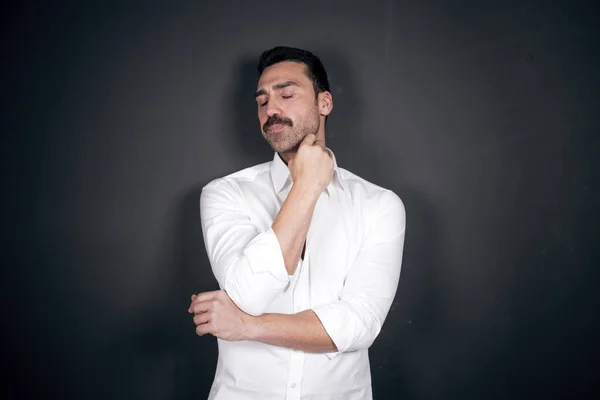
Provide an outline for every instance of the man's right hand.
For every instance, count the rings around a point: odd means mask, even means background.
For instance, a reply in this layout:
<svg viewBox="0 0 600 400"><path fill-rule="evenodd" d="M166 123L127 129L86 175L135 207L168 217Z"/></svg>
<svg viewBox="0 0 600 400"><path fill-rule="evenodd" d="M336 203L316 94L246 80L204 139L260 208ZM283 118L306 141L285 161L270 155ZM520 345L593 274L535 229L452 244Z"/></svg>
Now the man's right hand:
<svg viewBox="0 0 600 400"><path fill-rule="evenodd" d="M332 157L323 144L316 140L315 134L309 134L303 140L294 158L288 162L288 167L294 184L300 185L310 190L314 190L318 196L329 184L333 177L334 166Z"/></svg>

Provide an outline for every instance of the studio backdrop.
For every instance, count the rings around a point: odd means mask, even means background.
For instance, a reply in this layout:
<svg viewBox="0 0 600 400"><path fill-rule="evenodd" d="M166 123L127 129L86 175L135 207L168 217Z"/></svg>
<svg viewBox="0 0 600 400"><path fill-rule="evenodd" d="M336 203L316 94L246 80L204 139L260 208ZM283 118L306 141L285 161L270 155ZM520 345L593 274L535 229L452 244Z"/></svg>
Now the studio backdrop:
<svg viewBox="0 0 600 400"><path fill-rule="evenodd" d="M273 158L271 149L261 136L254 96L258 55L276 44L306 48L321 57L330 77L334 107L326 127L327 141L340 166L398 194L406 206L407 224L403 266L398 292L382 331L370 351L375 399L490 399L581 398L598 389L598 181L599 39L596 7L592 2L336 1L218 1L58 3L28 2L4 14L2 51L4 207L3 357L6 398L115 399L206 399L214 375L217 353L215 337L197 337L187 309L191 294L218 288L206 256L200 225L199 200L201 188L213 179Z"/></svg>

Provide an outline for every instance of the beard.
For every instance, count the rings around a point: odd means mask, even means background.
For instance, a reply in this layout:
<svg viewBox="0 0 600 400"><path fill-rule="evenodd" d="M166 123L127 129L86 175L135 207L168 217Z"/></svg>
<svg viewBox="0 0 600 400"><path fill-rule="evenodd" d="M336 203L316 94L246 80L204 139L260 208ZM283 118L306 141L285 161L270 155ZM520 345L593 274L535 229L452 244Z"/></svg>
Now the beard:
<svg viewBox="0 0 600 400"><path fill-rule="evenodd" d="M285 153L297 151L301 143L308 134L317 134L320 126L320 117L316 106L305 117L298 119L295 123L288 118L281 117L277 115L270 117L265 123L262 128L263 136L275 152L280 153ZM270 129L274 125L283 125L283 130L273 131Z"/></svg>

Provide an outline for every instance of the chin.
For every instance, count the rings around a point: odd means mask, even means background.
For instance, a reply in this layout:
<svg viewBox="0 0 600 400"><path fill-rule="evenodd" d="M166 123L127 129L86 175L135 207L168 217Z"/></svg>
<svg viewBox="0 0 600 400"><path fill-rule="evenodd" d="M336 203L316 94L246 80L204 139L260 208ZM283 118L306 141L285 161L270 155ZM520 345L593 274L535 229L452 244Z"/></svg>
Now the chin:
<svg viewBox="0 0 600 400"><path fill-rule="evenodd" d="M296 147L298 146L290 146L286 144L282 143L269 143L274 152L281 153L286 153L291 151L298 148Z"/></svg>
<svg viewBox="0 0 600 400"><path fill-rule="evenodd" d="M268 143L273 150L274 151L279 153L291 151L289 150L295 147L288 142L286 141L269 140L268 138L265 138Z"/></svg>
<svg viewBox="0 0 600 400"><path fill-rule="evenodd" d="M274 145L271 146L274 151L278 153L286 153L290 151L290 147L288 146L278 145L280 146Z"/></svg>

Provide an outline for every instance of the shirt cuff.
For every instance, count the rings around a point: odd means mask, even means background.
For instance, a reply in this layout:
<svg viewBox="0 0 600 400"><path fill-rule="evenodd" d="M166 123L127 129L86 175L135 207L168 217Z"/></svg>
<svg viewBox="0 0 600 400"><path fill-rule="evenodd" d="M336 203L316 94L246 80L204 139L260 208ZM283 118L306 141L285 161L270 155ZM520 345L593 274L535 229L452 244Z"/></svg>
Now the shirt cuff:
<svg viewBox="0 0 600 400"><path fill-rule="evenodd" d="M326 304L313 308L313 311L319 319L325 330L336 346L337 351L330 352L324 353L330 360L349 348L352 336L348 329L348 319L346 314L338 304L332 303L334 304Z"/></svg>
<svg viewBox="0 0 600 400"><path fill-rule="evenodd" d="M283 282L289 281L289 277L285 267L285 263L280 244L272 228L269 228L268 230L256 236L248 245L244 250L244 254L249 263L251 269L254 274L263 273L270 273L277 280Z"/></svg>

